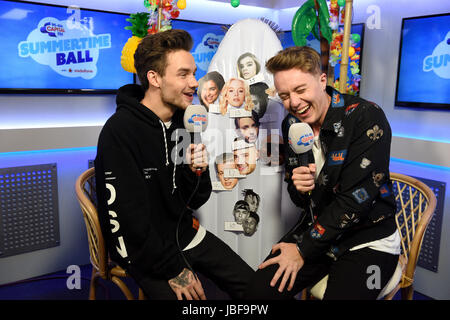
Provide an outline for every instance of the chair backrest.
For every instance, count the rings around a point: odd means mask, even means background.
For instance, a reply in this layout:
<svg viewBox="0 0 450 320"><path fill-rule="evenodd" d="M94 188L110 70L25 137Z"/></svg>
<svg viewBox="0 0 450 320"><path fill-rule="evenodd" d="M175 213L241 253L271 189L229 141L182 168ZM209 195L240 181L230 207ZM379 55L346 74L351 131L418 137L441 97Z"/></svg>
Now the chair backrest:
<svg viewBox="0 0 450 320"><path fill-rule="evenodd" d="M397 227L401 237L401 249L403 257L407 262L406 269L402 279L402 287L412 284L416 266L422 243L425 232L434 212L436 205L436 197L430 188L422 182L412 177L396 173L391 173L390 177L392 181L397 205L396 219Z"/></svg>
<svg viewBox="0 0 450 320"><path fill-rule="evenodd" d="M90 168L81 174L78 178L75 185L76 195L83 213L83 215L87 230L90 254L91 263L98 271L102 278L106 278L107 274L108 258L104 240L99 222L97 209L95 203L96 203L95 180L95 168Z"/></svg>

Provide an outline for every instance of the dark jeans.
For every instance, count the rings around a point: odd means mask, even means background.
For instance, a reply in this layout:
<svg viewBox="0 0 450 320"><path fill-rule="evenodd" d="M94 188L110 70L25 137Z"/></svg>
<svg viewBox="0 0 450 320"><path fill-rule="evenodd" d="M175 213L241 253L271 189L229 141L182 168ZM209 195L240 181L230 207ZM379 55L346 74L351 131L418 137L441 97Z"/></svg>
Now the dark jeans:
<svg viewBox="0 0 450 320"><path fill-rule="evenodd" d="M278 268L278 264L272 265L257 271L254 275L245 295L245 299L260 300L276 300L291 299L304 288L312 286L328 274L329 278L323 300L364 300L368 299L375 300L380 292L391 278L397 265L399 255L395 255L365 248L354 251L349 251L344 254L335 261L329 257L325 255L311 261L305 261L304 265L298 272L293 289L291 291L287 291L288 282L282 293L278 292L278 288L281 282L281 276L274 288L270 286L270 282ZM373 280L378 273L368 266L378 266L380 279L379 283ZM266 259L270 259L280 253L276 251L274 255L270 254Z"/></svg>
<svg viewBox="0 0 450 320"><path fill-rule="evenodd" d="M246 288L255 271L232 250L228 245L211 233L207 231L203 240L194 248L184 251L184 254L191 265L195 272L199 272L211 280L222 290L229 294L232 299L242 299ZM163 279L157 279L145 278L140 284L148 299L153 300L177 300L176 295L169 285L167 280Z"/></svg>

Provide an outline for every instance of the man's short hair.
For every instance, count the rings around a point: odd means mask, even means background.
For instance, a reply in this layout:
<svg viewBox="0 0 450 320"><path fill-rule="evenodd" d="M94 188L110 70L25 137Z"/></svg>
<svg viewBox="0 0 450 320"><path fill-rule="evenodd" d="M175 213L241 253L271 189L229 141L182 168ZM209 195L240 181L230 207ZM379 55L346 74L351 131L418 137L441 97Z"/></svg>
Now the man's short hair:
<svg viewBox="0 0 450 320"><path fill-rule="evenodd" d="M258 223L259 225L260 218L258 214L254 212L250 212L249 217L247 219L251 218L255 219L257 225Z"/></svg>
<svg viewBox="0 0 450 320"><path fill-rule="evenodd" d="M216 174L217 172L217 165L220 164L230 163L234 163L234 154L232 153L224 153L220 155L218 155L215 159L215 164Z"/></svg>
<svg viewBox="0 0 450 320"><path fill-rule="evenodd" d="M313 49L304 45L303 47L290 47L283 50L279 52L273 57L268 60L266 64L266 67L269 72L273 74L277 72L292 69L298 69L306 73L309 73L315 75L321 75L321 59L319 54Z"/></svg>
<svg viewBox="0 0 450 320"><path fill-rule="evenodd" d="M145 36L139 44L134 55L135 64L135 68L141 84L145 92L149 87L147 76L148 71L152 70L158 73L159 75L164 76L167 65L167 55L174 51L180 50L191 51L193 44L193 40L189 33L183 30L174 29Z"/></svg>
<svg viewBox="0 0 450 320"><path fill-rule="evenodd" d="M234 206L234 210L240 209L244 209L248 211L249 209L249 205L246 201L242 200L238 200L235 204Z"/></svg>

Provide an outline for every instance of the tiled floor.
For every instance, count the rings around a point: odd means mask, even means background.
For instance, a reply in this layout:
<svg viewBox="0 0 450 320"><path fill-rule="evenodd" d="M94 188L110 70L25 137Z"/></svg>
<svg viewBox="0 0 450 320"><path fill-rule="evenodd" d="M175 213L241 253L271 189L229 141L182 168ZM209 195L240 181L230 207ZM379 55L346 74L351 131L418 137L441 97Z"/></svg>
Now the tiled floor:
<svg viewBox="0 0 450 320"><path fill-rule="evenodd" d="M81 289L68 289L67 282L69 275L64 271L59 272L27 280L12 284L0 285L0 300L87 300L89 295L89 286L91 274L91 265L81 266ZM111 283L100 280L97 289L97 300L124 300L125 298L121 291L117 287ZM228 296L213 285L209 280L202 278L201 280L207 297L211 300L227 300ZM127 283L132 291L137 296L138 288L131 279L127 279ZM413 299L416 300L432 300L432 299L415 291ZM394 298L395 301L400 299L400 292Z"/></svg>

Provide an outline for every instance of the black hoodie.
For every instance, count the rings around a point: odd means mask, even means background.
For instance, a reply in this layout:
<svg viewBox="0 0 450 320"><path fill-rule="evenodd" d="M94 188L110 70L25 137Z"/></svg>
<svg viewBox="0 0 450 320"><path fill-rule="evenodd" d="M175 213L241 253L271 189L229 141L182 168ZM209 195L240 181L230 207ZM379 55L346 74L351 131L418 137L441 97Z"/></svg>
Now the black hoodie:
<svg viewBox="0 0 450 320"><path fill-rule="evenodd" d="M170 155L178 153L172 151L180 137L174 142L171 137L176 135L175 129L183 127L183 110L176 111L172 119L172 124L168 130L156 114L140 103L145 94L139 85L127 85L119 89L117 97L117 110L108 120L100 133L95 164L99 219L111 258L124 268L137 280L147 277L170 279L178 275L186 266L176 244L175 236L177 223L189 197L197 182L197 177L183 161L181 150L176 156L176 167ZM185 209L179 228L180 249L187 246L196 234L199 222L193 217L191 209ZM189 208L197 209L207 201L211 192L211 183L208 169L201 175L199 189L188 205Z"/></svg>

